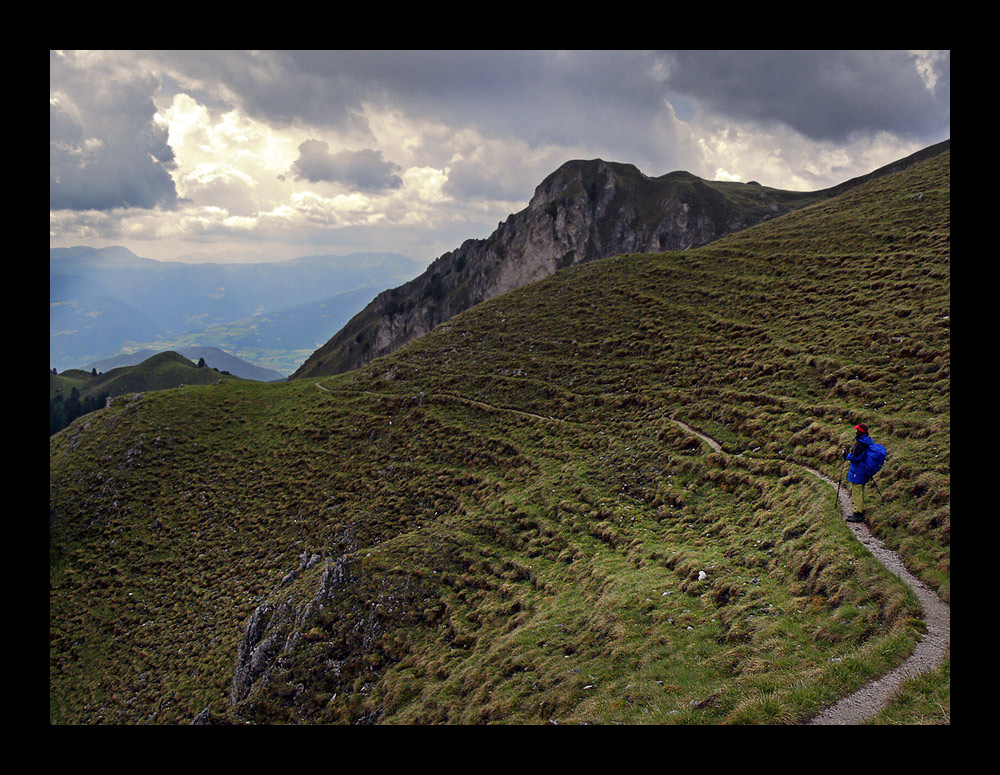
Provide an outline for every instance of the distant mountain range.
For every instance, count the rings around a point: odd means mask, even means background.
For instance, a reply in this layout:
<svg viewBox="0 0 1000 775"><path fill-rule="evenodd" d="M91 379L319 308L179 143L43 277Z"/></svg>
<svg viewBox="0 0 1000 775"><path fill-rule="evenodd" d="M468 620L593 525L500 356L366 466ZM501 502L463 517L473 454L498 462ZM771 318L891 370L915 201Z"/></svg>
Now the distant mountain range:
<svg viewBox="0 0 1000 775"><path fill-rule="evenodd" d="M270 366L285 375L333 334L380 291L397 285L419 274L423 265L394 253L362 253L310 256L283 262L232 264L196 264L143 259L124 247L50 249L50 366L62 371L141 349L180 350L195 346L215 346L254 364Z"/></svg>

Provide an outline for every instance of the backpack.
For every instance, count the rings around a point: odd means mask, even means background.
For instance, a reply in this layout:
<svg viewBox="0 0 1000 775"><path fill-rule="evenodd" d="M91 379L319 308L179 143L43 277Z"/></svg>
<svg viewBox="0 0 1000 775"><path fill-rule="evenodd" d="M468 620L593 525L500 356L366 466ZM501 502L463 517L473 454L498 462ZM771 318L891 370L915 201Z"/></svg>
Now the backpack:
<svg viewBox="0 0 1000 775"><path fill-rule="evenodd" d="M862 459L859 464L865 476L866 480L871 479L882 467L887 457L887 451L884 445L876 443L869 445Z"/></svg>

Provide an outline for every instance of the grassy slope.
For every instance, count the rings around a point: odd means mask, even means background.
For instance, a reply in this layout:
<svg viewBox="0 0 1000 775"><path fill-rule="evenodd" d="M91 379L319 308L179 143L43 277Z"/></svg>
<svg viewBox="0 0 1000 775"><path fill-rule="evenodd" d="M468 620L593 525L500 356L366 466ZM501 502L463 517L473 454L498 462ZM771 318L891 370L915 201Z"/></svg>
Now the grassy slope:
<svg viewBox="0 0 1000 775"><path fill-rule="evenodd" d="M839 477L837 454L861 419L892 451L869 522L928 583L950 598L949 433L949 153L897 175L695 251L608 259L584 265L474 308L392 356L345 375L277 385L237 382L144 394L72 426L51 440L50 519L50 715L53 722L186 722L207 706L217 718L225 714L238 644L253 609L264 602L297 612L295 624L269 630L289 648L264 686L228 712L228 720L264 722L403 722L780 723L800 720L904 659L920 629L914 597L855 543L835 512L831 490L796 467L803 462ZM323 564L301 570L301 553L319 553L347 575L318 606L306 607L323 583ZM721 439L730 455L711 453L668 421L672 414Z"/></svg>
<svg viewBox="0 0 1000 775"><path fill-rule="evenodd" d="M49 372L50 394L50 400L59 392L68 397L75 386L81 392L94 378L91 373L78 369L72 369L57 375Z"/></svg>
<svg viewBox="0 0 1000 775"><path fill-rule="evenodd" d="M99 395L103 393L115 396L131 392L141 392L165 389L182 385L204 385L213 384L221 380L236 379L230 375L224 375L210 368L198 368L195 363L172 350L151 356L141 363L130 366L118 367L96 376L79 369L69 370L59 375L50 375L50 399L58 390L67 396L73 387L77 387L82 397Z"/></svg>

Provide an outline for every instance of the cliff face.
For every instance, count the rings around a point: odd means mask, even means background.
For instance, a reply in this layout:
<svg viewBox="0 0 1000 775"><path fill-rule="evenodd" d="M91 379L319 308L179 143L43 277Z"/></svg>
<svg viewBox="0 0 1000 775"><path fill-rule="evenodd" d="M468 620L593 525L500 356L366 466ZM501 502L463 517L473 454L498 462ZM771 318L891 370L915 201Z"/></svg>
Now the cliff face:
<svg viewBox="0 0 1000 775"><path fill-rule="evenodd" d="M542 181L525 209L508 217L486 240L468 240L456 250L440 256L421 276L398 288L383 292L292 375L292 379L333 374L357 368L373 359L389 353L473 305L548 276L559 269L590 260L625 253L681 250L702 244L776 216L815 199L817 194L781 191L754 184L708 182L686 172L676 172L650 179L633 166L597 160L568 162Z"/></svg>

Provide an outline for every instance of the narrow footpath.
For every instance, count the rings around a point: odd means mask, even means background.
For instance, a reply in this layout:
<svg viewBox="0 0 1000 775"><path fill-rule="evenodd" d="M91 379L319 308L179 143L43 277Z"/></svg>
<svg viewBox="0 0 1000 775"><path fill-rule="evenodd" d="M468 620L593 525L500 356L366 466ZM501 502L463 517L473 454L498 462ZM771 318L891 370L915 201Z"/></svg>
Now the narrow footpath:
<svg viewBox="0 0 1000 775"><path fill-rule="evenodd" d="M945 660L950 642L950 608L929 588L907 570L900 558L872 534L865 523L844 523L858 540L880 563L912 589L923 609L927 632L906 661L900 666L854 693L844 698L809 721L809 725L849 725L861 723L873 717L885 707L891 695L902 682L939 666ZM698 437L718 453L723 451L720 443L677 419L670 419L683 430ZM846 517L853 511L847 488L840 488L839 505L842 516ZM804 470L836 489L838 483L816 470L802 465Z"/></svg>
<svg viewBox="0 0 1000 775"><path fill-rule="evenodd" d="M906 569L901 559L872 534L866 524L846 522L846 517L853 510L848 489L840 488L839 506L846 525L862 545L885 567L913 590L923 610L927 631L910 656L903 664L854 693L842 699L807 722L811 725L847 725L858 724L872 718L885 707L891 695L902 682L938 667L946 658L950 641L950 608L929 588ZM453 395L441 394L441 397L492 410L507 411L531 418L553 422L565 421L512 409L501 408ZM716 440L671 416L670 420L686 432L699 438L716 452L723 452L721 444ZM837 490L837 483L819 471L803 465L804 470ZM315 386L324 392L329 390L319 382Z"/></svg>

